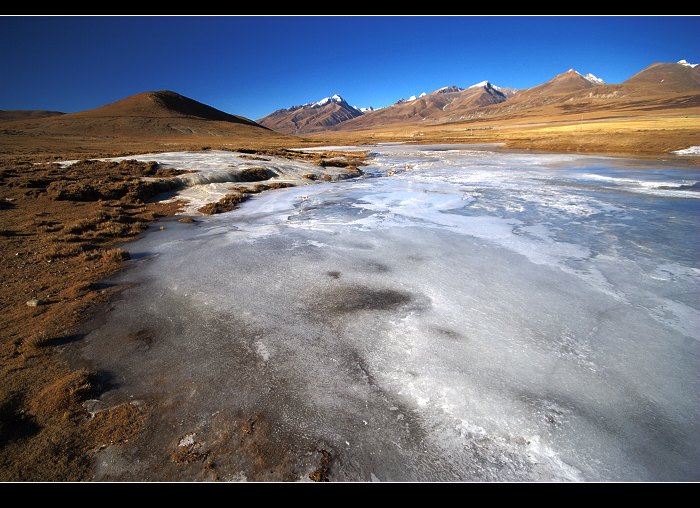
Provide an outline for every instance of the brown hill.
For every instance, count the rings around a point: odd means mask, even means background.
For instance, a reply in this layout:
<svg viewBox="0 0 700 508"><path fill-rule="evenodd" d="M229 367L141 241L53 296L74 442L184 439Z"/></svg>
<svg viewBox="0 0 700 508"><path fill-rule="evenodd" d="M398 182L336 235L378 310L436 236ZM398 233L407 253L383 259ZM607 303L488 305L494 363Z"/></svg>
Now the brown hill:
<svg viewBox="0 0 700 508"><path fill-rule="evenodd" d="M163 91L145 92L131 96L95 109L69 114L73 118L105 118L131 117L154 118L181 118L186 117L214 121L219 121L257 126L255 122L243 117L229 114L197 101L181 95L175 92L165 90Z"/></svg>
<svg viewBox="0 0 700 508"><path fill-rule="evenodd" d="M568 71L541 85L521 91L507 102L496 106L484 108L464 119L507 119L537 117L558 117L565 121L569 115L582 115L586 114L622 116L637 112L676 110L700 105L700 66L694 68L680 63L657 63L646 68L620 84L609 85L592 82L574 71Z"/></svg>
<svg viewBox="0 0 700 508"><path fill-rule="evenodd" d="M299 134L326 130L338 124L364 114L350 105L339 95L334 95L317 102L278 110L258 120L258 123L277 132L288 134Z"/></svg>
<svg viewBox="0 0 700 508"><path fill-rule="evenodd" d="M45 110L0 110L0 122L5 121L9 121L41 118L64 115L62 112Z"/></svg>
<svg viewBox="0 0 700 508"><path fill-rule="evenodd" d="M92 110L43 118L32 118L2 122L0 126L0 155L7 153L54 153L58 152L80 154L105 153L105 146L117 151L123 151L124 147L129 147L129 151L139 152L139 147L150 147L161 146L167 149L177 146L200 148L204 146L251 146L276 145L290 140L244 117L229 114L171 91L141 93Z"/></svg>
<svg viewBox="0 0 700 508"><path fill-rule="evenodd" d="M229 114L171 91L157 91L140 93L95 109L58 116L3 123L4 127L26 131L35 131L47 134L81 134L89 137L98 136L157 137L166 135L202 135L219 136L252 130L264 132L269 130L244 117Z"/></svg>
<svg viewBox="0 0 700 508"><path fill-rule="evenodd" d="M592 88L598 85L584 77L572 68L566 72L558 75L543 84L521 91L518 95L519 100L525 100L536 97L562 95Z"/></svg>
<svg viewBox="0 0 700 508"><path fill-rule="evenodd" d="M655 63L628 79L623 84L630 88L647 88L651 87L660 90L679 92L691 92L700 90L700 66L693 67L687 64L679 63Z"/></svg>

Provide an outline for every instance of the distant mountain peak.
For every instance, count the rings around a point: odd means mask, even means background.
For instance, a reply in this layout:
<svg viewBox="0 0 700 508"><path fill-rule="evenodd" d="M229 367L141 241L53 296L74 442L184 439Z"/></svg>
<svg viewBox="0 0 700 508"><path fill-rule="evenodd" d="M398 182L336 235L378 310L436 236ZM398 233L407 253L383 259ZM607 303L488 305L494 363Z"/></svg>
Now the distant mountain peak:
<svg viewBox="0 0 700 508"><path fill-rule="evenodd" d="M446 93L453 93L462 91L463 89L457 86L451 85L453 86L446 86L438 89L431 93L441 94Z"/></svg>
<svg viewBox="0 0 700 508"><path fill-rule="evenodd" d="M369 109L351 105L342 97L336 93L321 100L287 108L279 109L260 119L259 123L264 126L275 131L288 134L299 134L327 129L337 124L362 115Z"/></svg>
<svg viewBox="0 0 700 508"><path fill-rule="evenodd" d="M427 95L426 92L422 92L419 96L419 98L421 98Z"/></svg>
<svg viewBox="0 0 700 508"><path fill-rule="evenodd" d="M485 80L478 83L472 85L468 87L469 89L473 88L488 87L490 84L490 82L486 80Z"/></svg>
<svg viewBox="0 0 700 508"><path fill-rule="evenodd" d="M501 88L493 84L489 81L485 80L470 86L467 88L470 89L478 88L493 89L501 92Z"/></svg>
<svg viewBox="0 0 700 508"><path fill-rule="evenodd" d="M699 64L692 64L685 60L686 59L682 59L677 62L677 63L681 65L693 68L694 68Z"/></svg>
<svg viewBox="0 0 700 508"><path fill-rule="evenodd" d="M322 106L330 102L338 103L344 103L346 102L340 95L336 94L333 95L329 97L326 97L317 102L313 103L313 105L318 106Z"/></svg>

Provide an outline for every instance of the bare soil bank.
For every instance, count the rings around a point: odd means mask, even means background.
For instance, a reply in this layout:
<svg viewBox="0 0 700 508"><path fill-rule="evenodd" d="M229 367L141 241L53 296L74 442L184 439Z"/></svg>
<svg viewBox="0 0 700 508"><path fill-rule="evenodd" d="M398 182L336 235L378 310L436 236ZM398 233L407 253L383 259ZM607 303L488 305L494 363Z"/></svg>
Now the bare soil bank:
<svg viewBox="0 0 700 508"><path fill-rule="evenodd" d="M84 161L64 169L45 161L53 159L64 160L74 157L120 155L124 152L106 151L103 143L94 152L74 145L66 151L37 150L33 155L6 155L0 159L0 298L3 310L0 322L0 481L63 481L91 479L94 453L107 445L119 445L148 427L149 407L127 402L98 411L89 402L110 386L106 374L87 369L71 369L62 353L63 345L80 340L79 325L105 308L104 304L120 289L99 282L120 269L129 254L117 246L146 230L151 223L162 217L174 215L183 203L153 203L153 197L174 185L172 177L183 172L137 161L110 162ZM244 148L253 157L257 154L277 155L307 160L320 164L339 155L289 151L275 147ZM364 155L352 152L346 160L348 171L356 171ZM163 150L164 146L133 143L126 152ZM251 193L278 187L270 184L260 184ZM203 149L201 144L189 144L188 148ZM168 150L187 148L169 145ZM232 191L242 195L242 191L232 186ZM189 462L189 456L176 458Z"/></svg>

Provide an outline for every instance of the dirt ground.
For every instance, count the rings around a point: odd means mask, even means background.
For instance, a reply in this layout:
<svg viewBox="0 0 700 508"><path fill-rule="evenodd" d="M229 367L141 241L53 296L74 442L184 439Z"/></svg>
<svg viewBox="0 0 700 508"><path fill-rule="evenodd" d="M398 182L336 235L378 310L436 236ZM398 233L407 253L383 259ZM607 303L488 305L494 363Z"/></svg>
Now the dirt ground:
<svg viewBox="0 0 700 508"><path fill-rule="evenodd" d="M0 481L70 481L91 480L94 453L108 445L117 445L132 438L148 426L148 407L126 403L95 411L92 403L109 384L103 373L87 369L72 370L62 352L63 346L80 339L79 325L102 310L117 289L99 282L119 270L129 254L118 246L144 232L150 224L162 217L174 215L183 204L153 202L155 196L174 187L173 177L183 172L159 167L155 163L83 161L64 169L47 161L168 150L218 148L200 143L176 144L165 147L160 143L126 142L118 149L104 144L88 148L74 142L60 148L47 141L45 145L19 144L14 155L6 152L0 159L0 300L3 310L0 321ZM270 145L240 148L253 156L273 154L318 163L338 164L337 153L321 154L289 151ZM364 154L349 153L344 160L349 172L358 172ZM276 188L274 184L256 184L253 189L231 189L240 196Z"/></svg>

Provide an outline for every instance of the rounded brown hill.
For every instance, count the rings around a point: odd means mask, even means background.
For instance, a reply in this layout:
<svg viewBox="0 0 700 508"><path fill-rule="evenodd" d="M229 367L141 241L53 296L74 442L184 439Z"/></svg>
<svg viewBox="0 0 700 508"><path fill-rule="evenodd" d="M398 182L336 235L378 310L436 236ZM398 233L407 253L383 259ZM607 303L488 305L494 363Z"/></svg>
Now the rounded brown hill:
<svg viewBox="0 0 700 508"><path fill-rule="evenodd" d="M244 124L254 126L260 126L256 123L244 117L230 114L171 91L165 91L146 92L140 93L98 108L68 115L77 118L126 117L167 118L180 117L185 117Z"/></svg>
<svg viewBox="0 0 700 508"><path fill-rule="evenodd" d="M645 87L645 88L652 87L658 89L679 92L697 92L700 88L700 66L696 66L684 65L680 63L655 63L626 80L623 84L628 86Z"/></svg>
<svg viewBox="0 0 700 508"><path fill-rule="evenodd" d="M12 127L41 134L56 135L115 136L140 138L145 137L178 136L215 136L244 135L248 137L259 137L272 134L268 129L245 117L230 114L171 91L152 91L137 94L95 109L54 117L12 122Z"/></svg>

